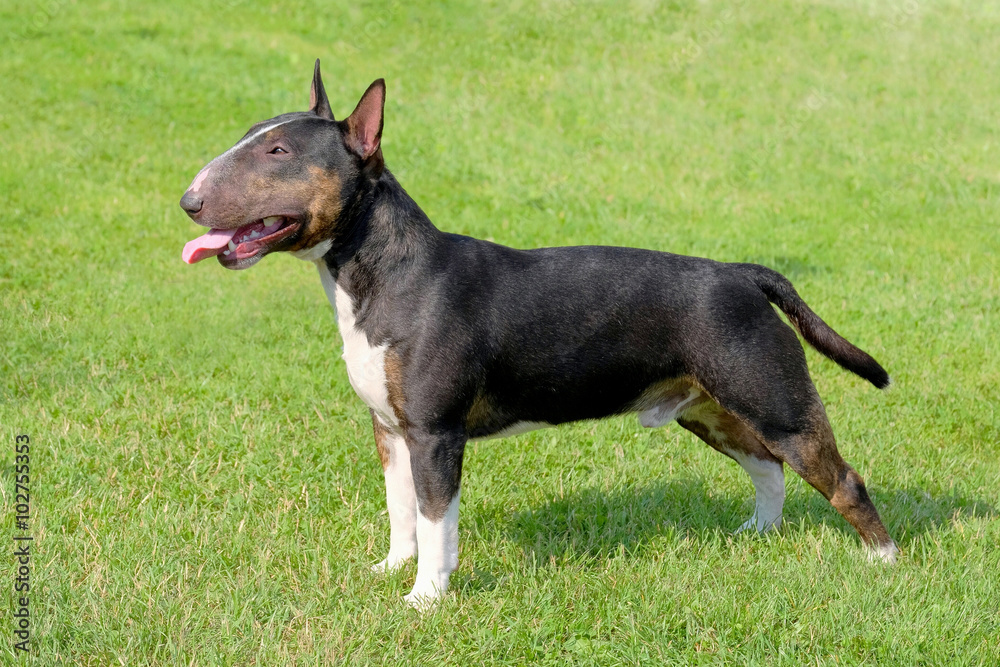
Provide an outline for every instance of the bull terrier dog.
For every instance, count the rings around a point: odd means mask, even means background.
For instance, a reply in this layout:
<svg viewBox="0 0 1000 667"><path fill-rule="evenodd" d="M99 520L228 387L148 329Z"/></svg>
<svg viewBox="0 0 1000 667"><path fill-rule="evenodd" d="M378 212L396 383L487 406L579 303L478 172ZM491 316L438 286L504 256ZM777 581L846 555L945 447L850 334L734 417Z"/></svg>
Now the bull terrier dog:
<svg viewBox="0 0 1000 667"><path fill-rule="evenodd" d="M458 562L458 516L463 453L469 439L502 437L563 423L635 412L643 427L659 427L674 421L746 469L756 490L755 512L739 529L770 530L780 526L784 499L784 463L822 493L857 531L873 556L892 563L898 553L858 473L841 457L796 332L823 355L882 389L891 382L886 371L869 355L839 335L811 310L785 277L769 268L625 247L562 247L521 250L438 230L385 166L380 144L386 89L383 79L372 82L349 117L335 120L316 60L308 111L283 114L256 124L234 146L207 164L196 176L179 203L192 220L211 231L185 245L182 258L190 264L213 256L227 269L247 269L271 253L283 251L316 265L325 291L336 312L349 381L371 412L376 448L383 467L391 532L388 555L373 569L390 571L418 554L417 575L408 602L423 608L444 594ZM784 312L792 326L785 324L771 304Z"/></svg>

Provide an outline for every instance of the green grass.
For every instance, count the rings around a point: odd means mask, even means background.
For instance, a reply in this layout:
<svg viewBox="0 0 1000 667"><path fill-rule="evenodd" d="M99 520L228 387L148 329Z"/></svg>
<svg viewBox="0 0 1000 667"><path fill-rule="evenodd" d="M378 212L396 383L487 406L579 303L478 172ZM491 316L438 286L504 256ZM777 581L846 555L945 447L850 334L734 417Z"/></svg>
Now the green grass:
<svg viewBox="0 0 1000 667"><path fill-rule="evenodd" d="M1000 241L997 224L1000 4L968 1L569 2L467 4L282 2L71 2L0 4L0 80L0 448L3 458L2 525L12 535L14 435L32 437L32 656L14 656L11 616L2 616L1 661L43 664L715 664L999 664L1000 660ZM249 271L231 274L212 262L186 267L179 250L197 232L176 203L197 170L258 120L306 107L312 60L321 56L333 112L343 118L373 78L389 82L383 153L402 183L441 228L523 247L564 244L633 245L773 266L786 273L817 312L887 366L896 384L883 394L809 350L810 365L846 458L861 472L903 554L895 569L867 564L855 533L817 493L790 473L783 531L764 538L729 534L752 510L752 486L742 470L675 426L646 432L633 417L579 424L468 447L454 593L434 613L420 615L403 604L415 567L382 579L367 570L388 548L388 519L366 409L347 384L335 320L312 267L286 256L271 257ZM14 561L4 557L0 584L12 609Z"/></svg>

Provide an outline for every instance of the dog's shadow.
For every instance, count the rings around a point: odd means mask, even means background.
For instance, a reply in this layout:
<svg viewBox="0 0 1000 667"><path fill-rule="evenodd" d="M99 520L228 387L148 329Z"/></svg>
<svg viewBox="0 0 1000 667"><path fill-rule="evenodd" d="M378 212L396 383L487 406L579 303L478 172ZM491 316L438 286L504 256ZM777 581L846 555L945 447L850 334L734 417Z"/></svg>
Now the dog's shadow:
<svg viewBox="0 0 1000 667"><path fill-rule="evenodd" d="M507 525L507 536L521 546L528 558L542 566L565 559L596 563L622 553L639 554L659 539L725 540L753 511L752 498L715 493L703 482L692 478L608 492L598 489L585 489L511 515ZM870 490L890 531L905 551L907 543L919 536L947 525L958 515L969 517L996 517L998 513L995 507L984 501L955 494L932 495L921 489L882 489L875 487ZM855 531L818 492L807 487L799 490L789 488L784 511L786 521L822 522L853 536Z"/></svg>

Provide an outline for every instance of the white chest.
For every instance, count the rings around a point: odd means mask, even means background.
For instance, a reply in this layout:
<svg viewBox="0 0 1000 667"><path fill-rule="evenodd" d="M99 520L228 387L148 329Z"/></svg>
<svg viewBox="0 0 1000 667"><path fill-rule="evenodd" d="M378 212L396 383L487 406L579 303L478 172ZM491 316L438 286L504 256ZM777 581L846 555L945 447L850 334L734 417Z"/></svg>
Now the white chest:
<svg viewBox="0 0 1000 667"><path fill-rule="evenodd" d="M323 261L316 262L324 289L331 304L335 309L339 328L343 341L343 358L345 362L350 383L358 395L377 415L384 424L397 427L398 421L388 401L388 393L385 370L385 355L388 345L371 346L363 330L356 326L353 301L349 294L339 287Z"/></svg>

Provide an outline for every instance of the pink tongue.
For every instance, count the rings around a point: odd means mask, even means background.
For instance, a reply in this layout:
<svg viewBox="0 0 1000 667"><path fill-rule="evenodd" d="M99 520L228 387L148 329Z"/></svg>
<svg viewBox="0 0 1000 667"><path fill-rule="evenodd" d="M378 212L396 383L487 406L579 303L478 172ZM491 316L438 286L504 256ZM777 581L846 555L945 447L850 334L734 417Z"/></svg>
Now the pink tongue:
<svg viewBox="0 0 1000 667"><path fill-rule="evenodd" d="M183 260L188 264L192 264L212 256L217 256L223 252L238 230L234 229L221 230L213 229L204 235L192 240L185 244L182 255Z"/></svg>

